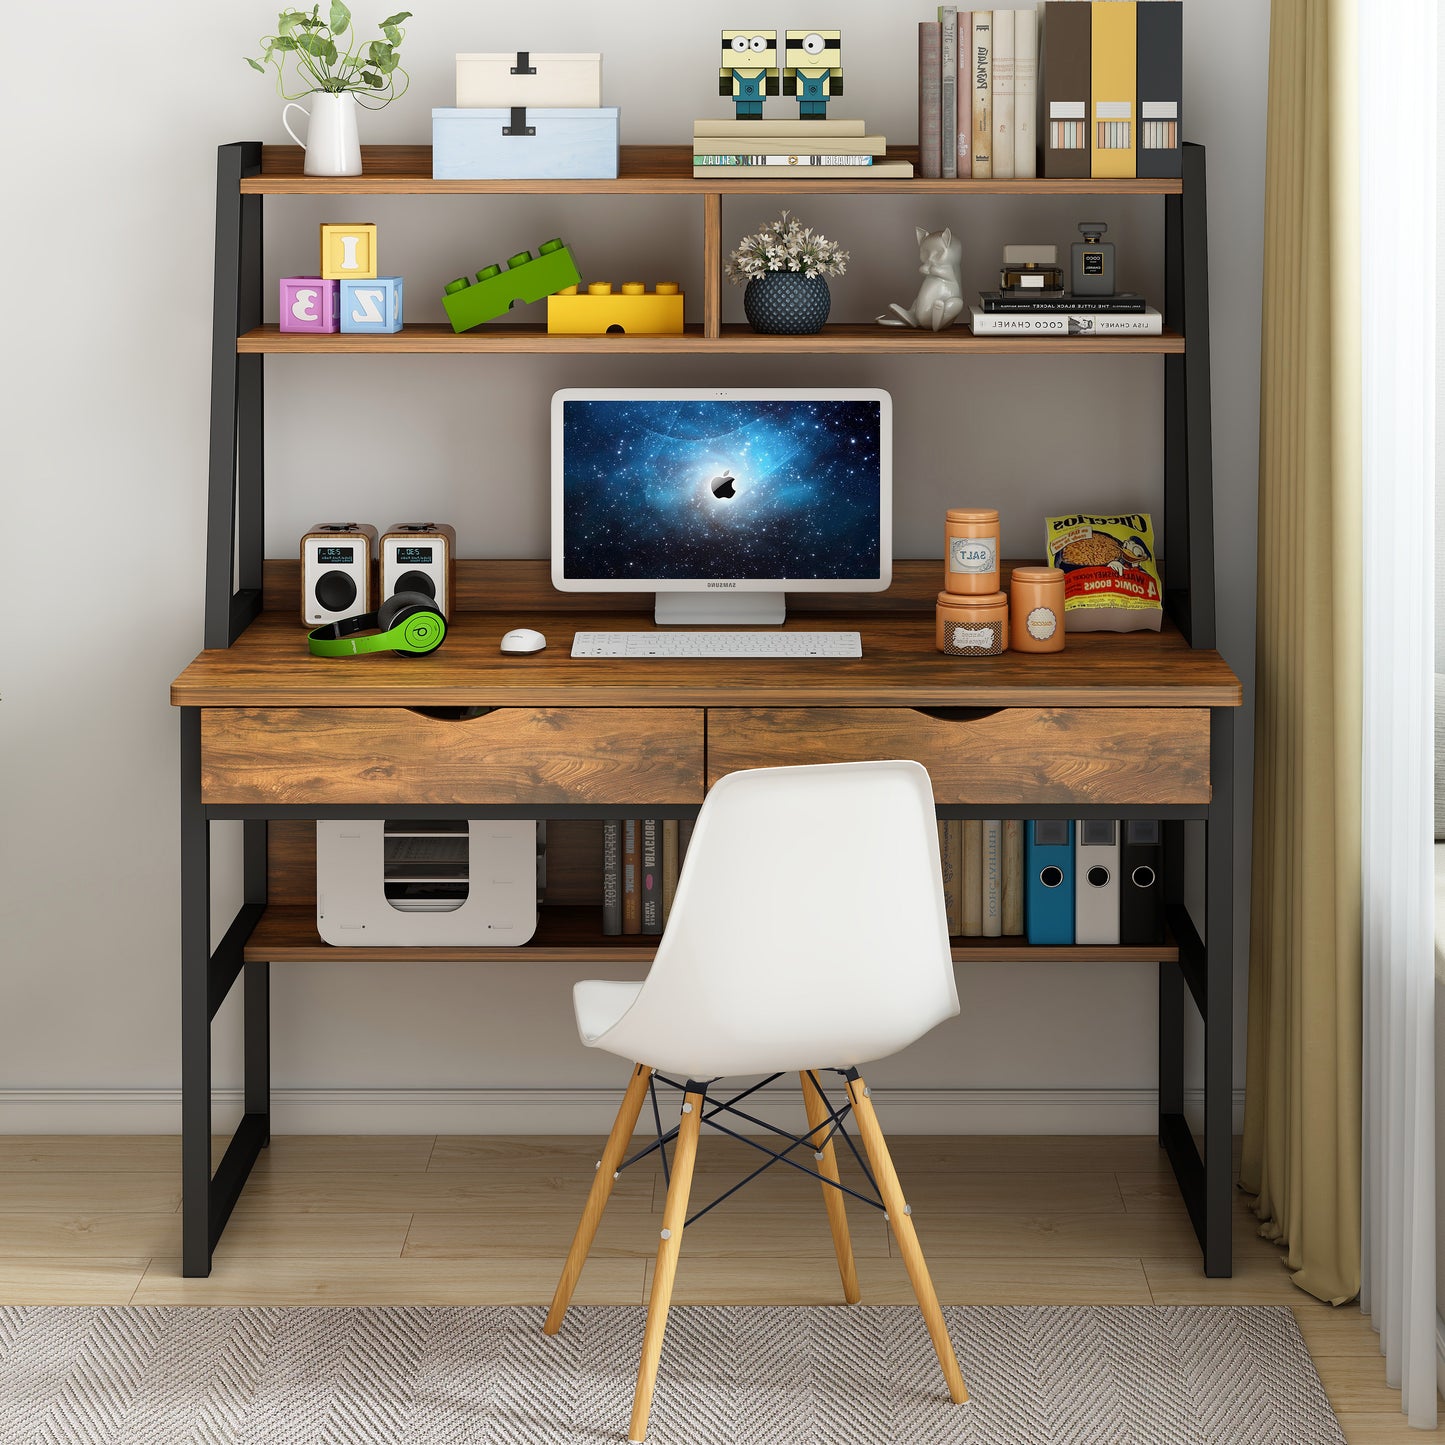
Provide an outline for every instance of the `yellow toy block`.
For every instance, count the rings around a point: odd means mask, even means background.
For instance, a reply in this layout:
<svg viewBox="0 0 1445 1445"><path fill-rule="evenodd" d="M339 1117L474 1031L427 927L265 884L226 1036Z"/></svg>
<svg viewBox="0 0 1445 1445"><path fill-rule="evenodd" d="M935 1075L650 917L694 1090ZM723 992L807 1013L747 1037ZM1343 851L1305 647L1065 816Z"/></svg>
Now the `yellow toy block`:
<svg viewBox="0 0 1445 1445"><path fill-rule="evenodd" d="M320 228L320 275L322 279L373 279L377 277L376 225L372 223L321 223Z"/></svg>
<svg viewBox="0 0 1445 1445"><path fill-rule="evenodd" d="M582 293L578 286L571 286L548 297L548 334L683 334L684 296L676 282L659 282L651 293L641 282L626 282L616 293L611 283L591 283Z"/></svg>

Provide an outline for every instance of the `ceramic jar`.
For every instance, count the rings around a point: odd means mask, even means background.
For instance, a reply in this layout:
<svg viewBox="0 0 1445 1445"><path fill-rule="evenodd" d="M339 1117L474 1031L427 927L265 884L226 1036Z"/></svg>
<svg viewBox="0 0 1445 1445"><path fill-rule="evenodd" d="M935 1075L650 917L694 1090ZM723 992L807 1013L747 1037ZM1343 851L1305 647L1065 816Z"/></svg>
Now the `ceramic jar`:
<svg viewBox="0 0 1445 1445"><path fill-rule="evenodd" d="M1038 653L1058 652L1064 648L1064 612L1065 574L1061 569L1045 566L1029 566L1012 569L1010 588L1011 621L1010 644L1015 651Z"/></svg>
<svg viewBox="0 0 1445 1445"><path fill-rule="evenodd" d="M997 656L1008 649L1008 599L1002 592L964 596L945 591L938 594L936 608L936 647L949 656L968 657Z"/></svg>
<svg viewBox="0 0 1445 1445"><path fill-rule="evenodd" d="M946 552L944 586L948 594L989 595L1000 591L999 561L999 514L996 509L976 508L952 508L946 513Z"/></svg>

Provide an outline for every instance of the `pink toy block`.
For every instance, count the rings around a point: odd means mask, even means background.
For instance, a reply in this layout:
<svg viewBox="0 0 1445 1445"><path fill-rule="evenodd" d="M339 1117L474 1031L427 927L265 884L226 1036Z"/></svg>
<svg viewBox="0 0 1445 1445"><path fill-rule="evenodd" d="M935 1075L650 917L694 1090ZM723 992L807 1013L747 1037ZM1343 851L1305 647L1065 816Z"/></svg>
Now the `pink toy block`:
<svg viewBox="0 0 1445 1445"><path fill-rule="evenodd" d="M284 332L326 333L339 331L339 281L309 277L289 277L280 279L279 329Z"/></svg>

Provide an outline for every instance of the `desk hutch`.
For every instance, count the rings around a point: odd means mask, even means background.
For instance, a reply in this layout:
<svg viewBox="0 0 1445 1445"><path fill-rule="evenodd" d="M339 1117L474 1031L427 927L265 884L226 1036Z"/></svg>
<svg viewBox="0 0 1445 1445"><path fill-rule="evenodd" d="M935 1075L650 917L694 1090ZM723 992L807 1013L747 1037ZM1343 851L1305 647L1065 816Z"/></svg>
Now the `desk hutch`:
<svg viewBox="0 0 1445 1445"><path fill-rule="evenodd" d="M954 958L1159 963L1159 1138L1173 1165L1212 1277L1231 1273L1232 949L1232 725L1241 685L1216 651L1204 149L1186 145L1182 180L809 180L808 192L928 195L1149 195L1164 199L1166 329L1161 337L976 338L963 326L940 333L837 323L810 337L765 336L721 322L722 209L725 198L789 193L787 180L694 179L683 147L625 147L615 181L433 181L428 147L369 147L360 178L305 177L299 150L244 141L219 147L204 650L171 686L181 725L181 949L184 1274L202 1276L252 1166L270 1136L269 967L278 962L417 959L649 962L653 940L601 935L597 859L604 816L694 816L712 779L742 767L880 757L915 757L930 769L941 817L1156 817L1164 820L1168 940L1156 947L1031 947L1019 938L954 940ZM934 651L932 614L940 561L898 561L891 590L875 596L794 595L789 626L834 625L862 632L863 657L801 666L770 660L573 661L567 654L575 627L648 627L651 597L562 595L551 590L546 562L462 561L450 636L439 653L420 659L378 655L352 667L309 657L297 618L298 564L263 560L263 366L266 353L611 354L615 352L977 355L1154 354L1164 359L1164 621L1161 633L1071 635L1065 652L961 662ZM263 322L262 207L266 195L482 194L693 195L704 207L703 315L679 336L561 336L511 323L455 335L444 325L414 324L390 335L286 334ZM469 816L550 818L548 881L535 937L516 949L351 949L326 946L315 930L314 818ZM244 1116L213 1174L211 1162L211 1021L244 974ZM243 820L244 901L215 950L211 946L209 823ZM1186 994L1205 1024L1203 1153L1184 1118L1183 1039ZM1203 823L1206 882L1202 931L1184 905L1185 822ZM554 645L535 657L501 657L499 635L519 619L541 621Z"/></svg>

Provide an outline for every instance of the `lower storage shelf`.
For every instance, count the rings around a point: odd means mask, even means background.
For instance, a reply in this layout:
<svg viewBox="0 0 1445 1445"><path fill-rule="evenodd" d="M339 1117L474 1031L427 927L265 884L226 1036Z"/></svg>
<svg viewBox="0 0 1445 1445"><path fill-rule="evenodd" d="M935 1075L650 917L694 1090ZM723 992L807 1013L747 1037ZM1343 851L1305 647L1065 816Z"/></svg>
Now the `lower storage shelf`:
<svg viewBox="0 0 1445 1445"><path fill-rule="evenodd" d="M326 944L317 933L314 907L295 905L269 905L244 948L245 961L286 963L325 962L504 962L521 960L539 963L649 963L656 954L656 937L639 935L605 936L600 931L600 907L543 905L536 932L526 945L505 947L339 947ZM956 938L951 941L954 960L1093 963L1178 961L1179 951L1172 937L1157 945L1097 946L1031 946L1021 935L996 938Z"/></svg>

